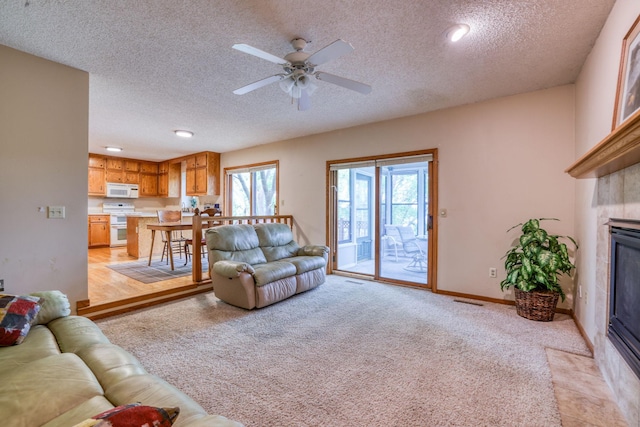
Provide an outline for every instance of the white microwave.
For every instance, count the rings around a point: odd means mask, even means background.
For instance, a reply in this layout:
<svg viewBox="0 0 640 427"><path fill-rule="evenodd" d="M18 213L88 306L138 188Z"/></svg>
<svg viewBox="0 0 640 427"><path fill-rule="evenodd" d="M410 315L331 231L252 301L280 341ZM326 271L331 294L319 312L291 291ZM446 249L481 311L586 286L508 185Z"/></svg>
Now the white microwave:
<svg viewBox="0 0 640 427"><path fill-rule="evenodd" d="M106 188L107 190L106 197L111 198L138 198L138 185L136 184L106 183Z"/></svg>

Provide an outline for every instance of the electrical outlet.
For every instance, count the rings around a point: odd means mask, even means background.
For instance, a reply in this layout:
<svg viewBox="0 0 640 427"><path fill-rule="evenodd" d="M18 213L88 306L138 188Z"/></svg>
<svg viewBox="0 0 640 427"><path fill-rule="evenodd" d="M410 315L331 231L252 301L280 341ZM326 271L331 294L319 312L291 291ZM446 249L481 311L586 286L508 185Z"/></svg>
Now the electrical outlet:
<svg viewBox="0 0 640 427"><path fill-rule="evenodd" d="M4 291L4 279L0 279L0 291Z"/></svg>
<svg viewBox="0 0 640 427"><path fill-rule="evenodd" d="M489 277L492 278L497 278L497 268L493 268L493 267L489 269Z"/></svg>

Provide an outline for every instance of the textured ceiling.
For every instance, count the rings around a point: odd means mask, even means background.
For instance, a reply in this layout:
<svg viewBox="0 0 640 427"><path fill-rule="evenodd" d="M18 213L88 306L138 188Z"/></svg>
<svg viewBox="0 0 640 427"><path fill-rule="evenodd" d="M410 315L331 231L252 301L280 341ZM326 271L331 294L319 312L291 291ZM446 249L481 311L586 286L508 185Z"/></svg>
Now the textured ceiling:
<svg viewBox="0 0 640 427"><path fill-rule="evenodd" d="M89 152L104 153L104 145L123 146L122 156L151 160L162 160L204 150L223 152L260 144L390 119L574 82L613 5L613 0L251 0L4 0L0 2L0 44L90 72L90 111ZM245 43L281 57L292 51L290 40L297 37L311 41L306 50L312 53L340 38L351 43L356 51L322 65L318 69L372 85L372 94L363 95L326 82L316 81L318 88L311 97L311 110L299 111L276 83L241 96L232 94L232 90L282 71L278 65L230 48L235 43ZM464 22L472 27L468 36L456 44L449 44L442 35L451 25ZM196 136L189 140L178 139L171 131L175 129L191 129Z"/></svg>

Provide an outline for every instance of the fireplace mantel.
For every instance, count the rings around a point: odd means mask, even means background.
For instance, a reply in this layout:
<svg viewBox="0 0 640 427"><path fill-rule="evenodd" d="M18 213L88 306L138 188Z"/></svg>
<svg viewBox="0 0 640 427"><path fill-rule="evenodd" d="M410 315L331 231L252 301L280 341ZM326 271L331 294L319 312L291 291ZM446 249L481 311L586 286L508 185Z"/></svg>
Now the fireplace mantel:
<svg viewBox="0 0 640 427"><path fill-rule="evenodd" d="M640 111L635 113L632 117L620 126L589 151L581 157L565 171L575 178L597 178L610 174L628 167L640 162Z"/></svg>

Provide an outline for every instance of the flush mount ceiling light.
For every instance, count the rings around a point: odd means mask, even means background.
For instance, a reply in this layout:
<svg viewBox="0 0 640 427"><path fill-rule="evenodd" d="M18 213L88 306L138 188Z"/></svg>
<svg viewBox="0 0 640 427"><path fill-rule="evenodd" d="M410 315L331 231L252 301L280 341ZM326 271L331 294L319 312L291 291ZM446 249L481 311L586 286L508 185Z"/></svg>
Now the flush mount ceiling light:
<svg viewBox="0 0 640 427"><path fill-rule="evenodd" d="M123 149L119 147L111 146L107 146L105 147L107 151L116 152L121 152Z"/></svg>
<svg viewBox="0 0 640 427"><path fill-rule="evenodd" d="M470 31L470 27L465 24L456 24L448 29L446 32L446 37L452 42L456 42L463 38Z"/></svg>
<svg viewBox="0 0 640 427"><path fill-rule="evenodd" d="M182 130L175 130L174 133L178 136L184 138L189 138L193 137L194 133L190 131Z"/></svg>

